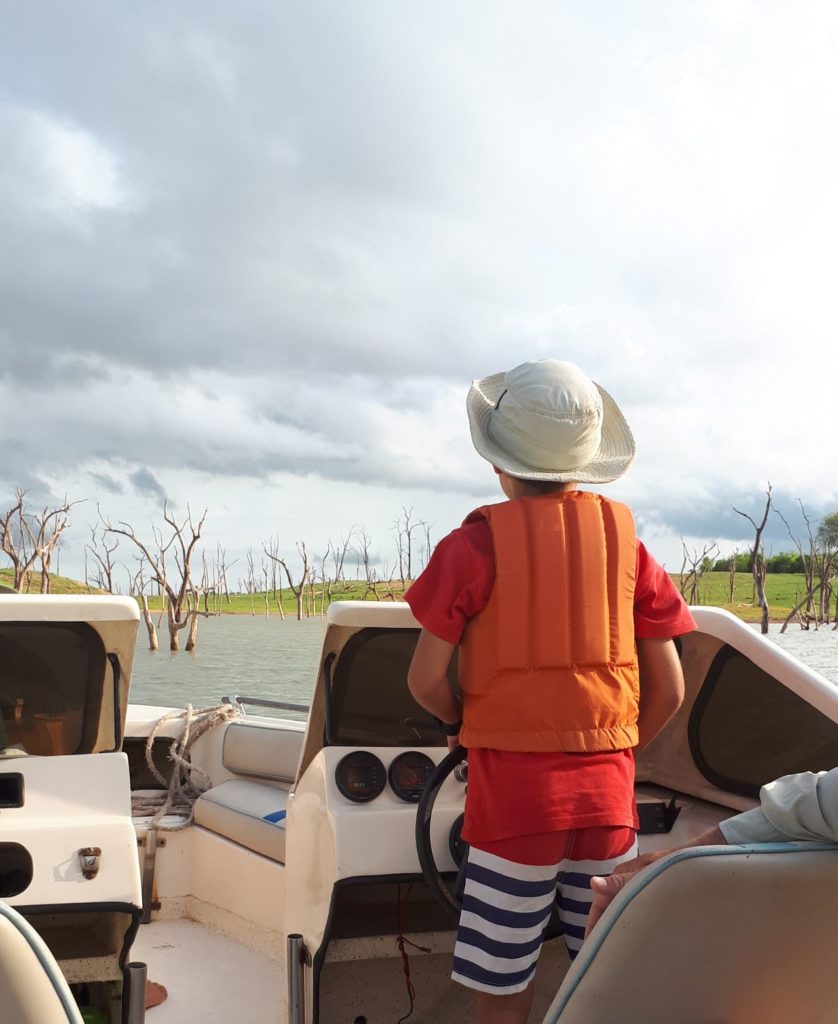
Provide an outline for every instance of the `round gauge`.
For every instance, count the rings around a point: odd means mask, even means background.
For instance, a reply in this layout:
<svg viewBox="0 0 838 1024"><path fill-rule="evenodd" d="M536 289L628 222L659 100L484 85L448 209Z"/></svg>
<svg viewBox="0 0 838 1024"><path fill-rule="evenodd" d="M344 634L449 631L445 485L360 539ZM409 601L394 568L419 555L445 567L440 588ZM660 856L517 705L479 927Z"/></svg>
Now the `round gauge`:
<svg viewBox="0 0 838 1024"><path fill-rule="evenodd" d="M340 760L335 771L335 781L340 792L347 798L355 802L368 802L379 796L386 786L387 774L383 763L372 753L365 751L352 751Z"/></svg>
<svg viewBox="0 0 838 1024"><path fill-rule="evenodd" d="M436 766L429 756L418 751L410 751L399 755L391 763L388 774L390 785L396 795L404 801L418 803L420 799L426 783Z"/></svg>
<svg viewBox="0 0 838 1024"><path fill-rule="evenodd" d="M468 845L462 838L461 834L464 821L464 814L460 814L453 824L449 836L449 850L454 861L459 869L468 850Z"/></svg>

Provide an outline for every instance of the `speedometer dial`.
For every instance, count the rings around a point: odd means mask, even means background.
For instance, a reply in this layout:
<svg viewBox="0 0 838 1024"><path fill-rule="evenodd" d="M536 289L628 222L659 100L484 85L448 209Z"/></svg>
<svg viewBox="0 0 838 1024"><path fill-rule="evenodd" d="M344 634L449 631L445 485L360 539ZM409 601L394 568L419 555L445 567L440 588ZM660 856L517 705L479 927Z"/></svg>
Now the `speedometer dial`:
<svg viewBox="0 0 838 1024"><path fill-rule="evenodd" d="M420 799L426 783L435 768L435 764L430 757L419 751L410 751L397 756L391 763L388 774L390 785L396 795L404 801L418 803Z"/></svg>
<svg viewBox="0 0 838 1024"><path fill-rule="evenodd" d="M339 791L347 798L355 802L369 802L381 794L386 786L387 776L384 764L372 753L365 751L353 751L342 758L336 767L335 780Z"/></svg>

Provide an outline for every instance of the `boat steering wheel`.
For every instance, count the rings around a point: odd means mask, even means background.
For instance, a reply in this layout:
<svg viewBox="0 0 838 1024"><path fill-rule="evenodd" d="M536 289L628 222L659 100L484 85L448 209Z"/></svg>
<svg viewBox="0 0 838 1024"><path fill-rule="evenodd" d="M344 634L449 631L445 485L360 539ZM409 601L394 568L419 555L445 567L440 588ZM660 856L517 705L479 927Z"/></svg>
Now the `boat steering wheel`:
<svg viewBox="0 0 838 1024"><path fill-rule="evenodd" d="M463 856L454 890L450 889L437 866L432 852L430 824L435 801L443 784L454 769L466 758L467 752L463 746L457 746L440 762L427 780L418 805L415 826L416 849L423 876L432 894L447 911L458 917L461 909L461 896L467 857Z"/></svg>

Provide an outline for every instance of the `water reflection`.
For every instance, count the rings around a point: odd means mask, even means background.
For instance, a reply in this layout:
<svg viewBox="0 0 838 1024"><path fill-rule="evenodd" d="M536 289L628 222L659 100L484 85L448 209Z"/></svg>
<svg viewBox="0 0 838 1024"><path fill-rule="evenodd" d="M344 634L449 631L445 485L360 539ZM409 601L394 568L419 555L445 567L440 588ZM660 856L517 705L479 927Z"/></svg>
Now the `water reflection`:
<svg viewBox="0 0 838 1024"><path fill-rule="evenodd" d="M217 703L224 694L241 694L308 703L313 689L326 623L320 619L302 620L227 615L201 621L197 649L193 654L148 650L144 630L138 639L130 698L133 703L180 706L190 702L197 707ZM165 636L161 631L160 640L164 644Z"/></svg>

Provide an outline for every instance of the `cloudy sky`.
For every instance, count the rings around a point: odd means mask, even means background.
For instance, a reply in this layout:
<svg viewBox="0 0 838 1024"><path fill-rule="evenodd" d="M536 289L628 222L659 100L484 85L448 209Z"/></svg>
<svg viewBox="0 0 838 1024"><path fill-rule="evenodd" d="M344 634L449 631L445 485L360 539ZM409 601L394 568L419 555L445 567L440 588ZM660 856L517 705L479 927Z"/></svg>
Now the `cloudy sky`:
<svg viewBox="0 0 838 1024"><path fill-rule="evenodd" d="M356 523L365 525L383 562L395 558L390 526L406 506L442 535L496 491L491 471L470 448L463 402L470 380L543 355L575 360L618 399L638 439L638 462L610 493L632 504L649 548L673 570L680 565L681 538L731 545L749 535L731 504L758 514L769 479L788 519L801 499L813 516L838 509L836 276L838 227L838 8L833 3L718 0L623 2L356 2L46 3L4 4L0 37L0 493L7 508L16 485L28 488L33 504L81 498L62 557L62 572L78 575L95 507L144 531L166 495L180 510L208 508L206 540L225 544L232 557L275 534L286 551L302 539L315 551ZM768 541L775 551L789 547L778 519Z"/></svg>

